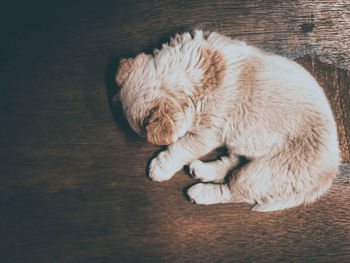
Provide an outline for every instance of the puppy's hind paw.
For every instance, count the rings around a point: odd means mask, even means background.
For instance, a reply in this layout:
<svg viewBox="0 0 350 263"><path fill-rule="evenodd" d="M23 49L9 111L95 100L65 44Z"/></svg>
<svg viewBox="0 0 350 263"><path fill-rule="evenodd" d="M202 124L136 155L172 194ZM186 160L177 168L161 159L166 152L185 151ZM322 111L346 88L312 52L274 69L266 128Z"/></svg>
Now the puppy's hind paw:
<svg viewBox="0 0 350 263"><path fill-rule="evenodd" d="M187 190L187 195L191 203L207 205L213 203L213 200L211 199L210 192L207 191L210 186L210 185L202 183L199 183L194 185Z"/></svg>
<svg viewBox="0 0 350 263"><path fill-rule="evenodd" d="M220 203L227 203L232 202L232 197L230 193L230 190L227 185L221 184L203 183L199 183L194 185L187 190L187 195L190 201L193 203L205 205L215 204Z"/></svg>

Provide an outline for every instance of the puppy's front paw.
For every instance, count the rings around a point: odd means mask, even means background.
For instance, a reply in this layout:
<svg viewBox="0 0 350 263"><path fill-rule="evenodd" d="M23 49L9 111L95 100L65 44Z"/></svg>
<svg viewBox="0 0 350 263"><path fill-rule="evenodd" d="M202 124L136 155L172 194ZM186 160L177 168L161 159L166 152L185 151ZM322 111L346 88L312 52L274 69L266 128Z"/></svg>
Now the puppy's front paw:
<svg viewBox="0 0 350 263"><path fill-rule="evenodd" d="M165 152L161 152L160 154L151 161L149 169L149 178L154 181L163 181L168 180L173 176L176 171L173 170L171 166L170 159L169 161Z"/></svg>
<svg viewBox="0 0 350 263"><path fill-rule="evenodd" d="M191 163L190 162L189 168L189 172L192 177L196 179L198 179L204 182L209 181L207 178L208 168L207 170L203 162L199 160L196 160Z"/></svg>
<svg viewBox="0 0 350 263"><path fill-rule="evenodd" d="M217 164L218 161L214 162L203 162L199 160L197 160L192 162L189 166L189 170L190 174L193 178L197 179L203 182L210 182L223 183L224 179L225 179L226 173L221 169L219 174L216 168Z"/></svg>

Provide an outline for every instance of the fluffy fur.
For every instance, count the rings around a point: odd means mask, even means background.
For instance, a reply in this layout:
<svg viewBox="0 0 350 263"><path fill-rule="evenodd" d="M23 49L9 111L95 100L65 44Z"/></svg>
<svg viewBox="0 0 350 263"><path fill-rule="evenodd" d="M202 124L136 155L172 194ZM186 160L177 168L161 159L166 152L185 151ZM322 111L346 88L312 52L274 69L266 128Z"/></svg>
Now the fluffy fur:
<svg viewBox="0 0 350 263"><path fill-rule="evenodd" d="M149 177L155 181L168 180L185 165L189 165L191 173L203 182L193 185L187 192L190 199L197 204L208 204L238 202L247 202L254 205L253 210L264 211L279 210L314 201L327 191L338 171L339 155L336 126L330 107L322 89L310 74L296 63L280 56L266 53L258 49L216 33L205 33L196 30L193 37L188 32L171 39L169 44L164 44L161 50L155 50L153 55L140 54L136 58L122 59L115 79L121 87L120 97L125 115L130 125L138 134L146 136L149 142L160 145L168 145L167 149L152 160L149 169ZM229 154L213 162L204 162L197 160L219 146L226 146ZM238 165L239 156L246 156L250 161L227 178L227 174Z"/></svg>

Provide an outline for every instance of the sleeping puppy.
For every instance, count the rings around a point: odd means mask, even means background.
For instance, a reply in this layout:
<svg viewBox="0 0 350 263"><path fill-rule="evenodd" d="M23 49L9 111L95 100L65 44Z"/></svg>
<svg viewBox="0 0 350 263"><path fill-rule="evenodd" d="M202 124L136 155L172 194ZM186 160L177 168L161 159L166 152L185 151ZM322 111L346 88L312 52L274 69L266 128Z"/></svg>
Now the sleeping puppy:
<svg viewBox="0 0 350 263"><path fill-rule="evenodd" d="M311 75L298 64L280 56L266 53L258 49L216 33L205 33L196 30L193 37L190 33L178 35L171 39L169 44L164 44L161 50L155 50L153 55L140 54L135 58L121 59L116 78L117 84L121 86L120 97L124 113L132 129L141 136L146 136L149 143L169 146L150 162L149 177L155 181L168 180L185 165L189 165L191 173L201 181L188 189L187 194L192 201L198 204L206 204L247 202L253 205L253 209L259 211L273 211L310 203L314 201L328 190L338 170L339 154L336 126L329 104L322 89ZM212 162L203 162L198 159L221 145L228 149L228 155ZM251 160L225 180L226 176L239 164L239 155Z"/></svg>

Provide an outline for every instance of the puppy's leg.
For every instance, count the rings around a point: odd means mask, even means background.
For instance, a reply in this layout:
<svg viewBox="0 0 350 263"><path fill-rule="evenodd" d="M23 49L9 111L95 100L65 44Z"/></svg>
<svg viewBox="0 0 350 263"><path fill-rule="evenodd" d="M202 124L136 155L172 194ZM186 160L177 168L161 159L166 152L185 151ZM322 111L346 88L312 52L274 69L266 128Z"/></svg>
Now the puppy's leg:
<svg viewBox="0 0 350 263"><path fill-rule="evenodd" d="M224 156L218 160L210 162L203 162L199 160L193 161L189 166L190 174L196 178L204 182L210 182L223 183L226 176L228 172L239 164L239 160L238 156L234 155Z"/></svg>
<svg viewBox="0 0 350 263"><path fill-rule="evenodd" d="M297 206L304 203L311 203L324 193L325 193L330 186L333 179L337 172L336 166L326 160L316 159L312 162L300 153L295 153L286 151L274 156L266 156L255 158L237 172L234 177L230 178L229 184L231 191L231 196L236 200L241 198L245 202L255 205L252 210L261 211L275 211Z"/></svg>
<svg viewBox="0 0 350 263"><path fill-rule="evenodd" d="M222 142L218 139L220 138L217 134L212 131L206 130L208 131L203 131L199 134L188 133L179 139L174 143L168 146L168 149L162 152L156 157L152 160L149 169L149 177L153 180L158 181L162 181L170 179L171 177L185 165L193 161L198 159L202 156L208 153L217 147L221 146Z"/></svg>

